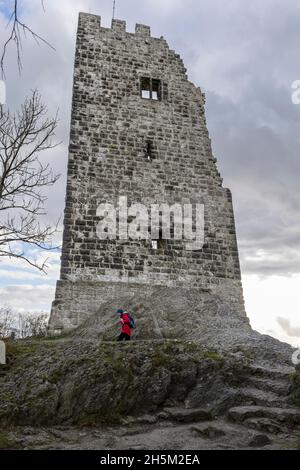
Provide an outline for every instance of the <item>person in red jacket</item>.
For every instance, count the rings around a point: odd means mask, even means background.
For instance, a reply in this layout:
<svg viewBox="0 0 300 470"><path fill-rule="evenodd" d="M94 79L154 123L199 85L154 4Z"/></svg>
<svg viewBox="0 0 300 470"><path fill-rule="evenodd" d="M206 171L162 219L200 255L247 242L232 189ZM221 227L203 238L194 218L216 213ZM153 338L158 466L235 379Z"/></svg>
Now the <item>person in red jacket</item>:
<svg viewBox="0 0 300 470"><path fill-rule="evenodd" d="M128 341L131 339L131 335L130 320L128 315L127 312L121 309L120 308L117 312L120 317L121 329L121 333L118 338L118 341Z"/></svg>

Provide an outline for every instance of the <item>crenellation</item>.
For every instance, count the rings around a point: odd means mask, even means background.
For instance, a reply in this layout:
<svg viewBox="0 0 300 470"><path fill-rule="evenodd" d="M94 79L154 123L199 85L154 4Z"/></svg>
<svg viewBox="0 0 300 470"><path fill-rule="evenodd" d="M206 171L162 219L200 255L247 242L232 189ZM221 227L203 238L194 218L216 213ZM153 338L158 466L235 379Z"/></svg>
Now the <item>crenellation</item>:
<svg viewBox="0 0 300 470"><path fill-rule="evenodd" d="M135 33L137 36L146 37L151 37L151 30L150 26L148 26L141 24L136 24L135 29Z"/></svg>
<svg viewBox="0 0 300 470"><path fill-rule="evenodd" d="M112 31L114 31L120 33L125 33L126 31L126 21L115 19L113 19L112 22L111 27Z"/></svg>
<svg viewBox="0 0 300 470"><path fill-rule="evenodd" d="M87 24L91 25L92 27L97 26L101 27L101 16L89 13L81 12L79 14L78 30L79 30Z"/></svg>

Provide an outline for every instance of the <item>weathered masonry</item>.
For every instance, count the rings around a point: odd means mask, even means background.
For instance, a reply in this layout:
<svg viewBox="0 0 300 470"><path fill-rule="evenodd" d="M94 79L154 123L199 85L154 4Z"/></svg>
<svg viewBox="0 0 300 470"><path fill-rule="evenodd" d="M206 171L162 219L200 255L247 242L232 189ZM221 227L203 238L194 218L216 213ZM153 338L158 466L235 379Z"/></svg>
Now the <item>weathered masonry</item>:
<svg viewBox="0 0 300 470"><path fill-rule="evenodd" d="M127 33L125 21L113 20L111 29L101 27L101 17L81 12L79 19L75 64L65 217L60 281L58 281L49 326L51 333L76 327L89 315L95 313L101 304L111 298L117 298L123 292L146 292L159 286L176 287L208 291L229 303L234 311L244 314L244 307L231 192L223 187L213 154L205 119L205 98L203 92L188 80L183 62L178 54L169 48L165 39L152 37L149 26L137 24L135 33ZM200 251L186 251L184 241L168 240L100 240L96 234L97 218L96 213L99 203L118 204L119 196L127 196L129 204L138 203L149 205L153 203L203 203L205 207L205 244Z"/></svg>

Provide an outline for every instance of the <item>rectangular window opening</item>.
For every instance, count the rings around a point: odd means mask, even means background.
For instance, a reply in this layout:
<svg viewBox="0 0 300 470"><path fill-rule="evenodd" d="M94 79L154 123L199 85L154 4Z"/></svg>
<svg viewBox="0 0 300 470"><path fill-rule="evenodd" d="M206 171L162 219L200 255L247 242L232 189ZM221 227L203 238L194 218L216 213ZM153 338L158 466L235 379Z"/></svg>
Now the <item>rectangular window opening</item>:
<svg viewBox="0 0 300 470"><path fill-rule="evenodd" d="M153 79L152 82L152 89L151 87L152 95L152 99L155 100L161 100L161 81L159 80Z"/></svg>
<svg viewBox="0 0 300 470"><path fill-rule="evenodd" d="M141 78L140 89L140 93L142 98L156 101L160 101L162 97L161 88L161 81L157 79L153 79L145 77Z"/></svg>
<svg viewBox="0 0 300 470"><path fill-rule="evenodd" d="M163 237L163 232L161 227L160 226L158 237L157 239L152 239L151 242L151 246L153 250L159 250L166 249L166 241Z"/></svg>
<svg viewBox="0 0 300 470"><path fill-rule="evenodd" d="M142 98L147 99L151 99L151 79L149 78L145 78L145 77L141 79L141 94Z"/></svg>
<svg viewBox="0 0 300 470"><path fill-rule="evenodd" d="M151 243L152 249L157 250L158 248L158 241L156 240L152 240Z"/></svg>

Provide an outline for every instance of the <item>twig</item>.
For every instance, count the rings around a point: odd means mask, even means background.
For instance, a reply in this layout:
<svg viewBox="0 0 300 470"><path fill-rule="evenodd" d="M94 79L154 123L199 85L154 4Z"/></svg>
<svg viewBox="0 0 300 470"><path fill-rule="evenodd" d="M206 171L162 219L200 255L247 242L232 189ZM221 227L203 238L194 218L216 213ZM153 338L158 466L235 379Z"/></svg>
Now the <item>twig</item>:
<svg viewBox="0 0 300 470"><path fill-rule="evenodd" d="M14 7L12 11L8 22L7 27L11 24L11 28L9 37L4 44L0 64L1 69L2 77L5 78L5 60L7 52L7 48L10 43L13 42L15 43L17 54L17 60L19 72L20 74L22 70L22 61L21 57L22 45L22 32L25 38L27 33L29 33L33 39L37 42L38 46L42 42L53 50L55 49L48 41L36 33L28 26L19 19L18 10L18 0L14 0ZM41 4L44 11L45 11L44 0L41 0Z"/></svg>

